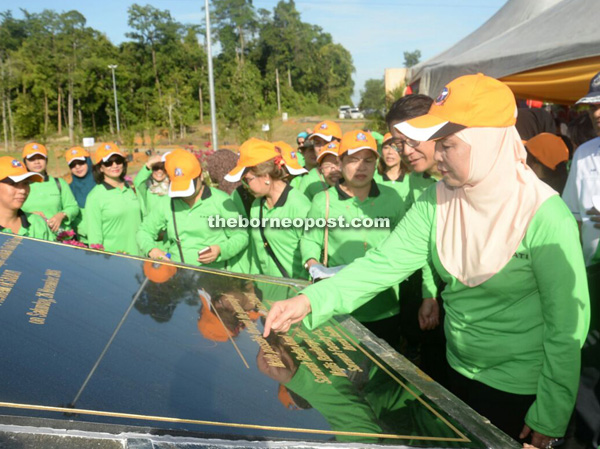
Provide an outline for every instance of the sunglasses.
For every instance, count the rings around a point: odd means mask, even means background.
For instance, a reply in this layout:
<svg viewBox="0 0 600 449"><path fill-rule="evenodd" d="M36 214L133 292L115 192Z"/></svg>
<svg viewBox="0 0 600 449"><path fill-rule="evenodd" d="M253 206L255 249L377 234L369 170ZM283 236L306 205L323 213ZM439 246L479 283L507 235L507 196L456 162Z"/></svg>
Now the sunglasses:
<svg viewBox="0 0 600 449"><path fill-rule="evenodd" d="M86 161L76 160L69 163L69 166L71 169L77 166L79 166L86 165Z"/></svg>
<svg viewBox="0 0 600 449"><path fill-rule="evenodd" d="M161 170L163 171L165 170L165 166L164 163L159 163L161 164L156 164L152 166L152 171L157 171Z"/></svg>
<svg viewBox="0 0 600 449"><path fill-rule="evenodd" d="M112 158L107 161L103 161L102 164L105 167L110 167L114 164L121 165L123 165L124 161L124 158L118 157L116 158Z"/></svg>

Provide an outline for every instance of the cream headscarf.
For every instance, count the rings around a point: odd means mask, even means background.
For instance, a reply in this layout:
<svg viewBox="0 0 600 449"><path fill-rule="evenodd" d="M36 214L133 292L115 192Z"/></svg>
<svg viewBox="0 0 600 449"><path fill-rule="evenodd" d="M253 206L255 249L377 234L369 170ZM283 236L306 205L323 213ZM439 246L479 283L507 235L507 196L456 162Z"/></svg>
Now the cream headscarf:
<svg viewBox="0 0 600 449"><path fill-rule="evenodd" d="M502 269L510 260L525 235L530 221L541 204L551 196L558 194L540 180L526 164L526 152L515 126L504 128L468 128L454 134L471 146L469 180L461 187L453 188L440 181L437 185L437 214L436 245L441 263L450 274L469 287L480 285Z"/></svg>

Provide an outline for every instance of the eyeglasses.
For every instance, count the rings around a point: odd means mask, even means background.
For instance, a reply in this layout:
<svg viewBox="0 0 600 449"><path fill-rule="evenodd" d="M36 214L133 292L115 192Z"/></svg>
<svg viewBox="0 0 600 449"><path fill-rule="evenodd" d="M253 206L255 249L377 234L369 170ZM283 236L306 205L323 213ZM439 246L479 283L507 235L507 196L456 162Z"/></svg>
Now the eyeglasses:
<svg viewBox="0 0 600 449"><path fill-rule="evenodd" d="M398 138L392 139L392 143L398 147L397 151L401 151L403 149L404 145L407 145L413 149L418 147L421 143L421 141L417 141L409 138L404 139Z"/></svg>
<svg viewBox="0 0 600 449"><path fill-rule="evenodd" d="M403 149L403 147L398 145L394 143L388 143L383 146L385 147L389 147L396 151L398 153L400 153Z"/></svg>
<svg viewBox="0 0 600 449"><path fill-rule="evenodd" d="M242 184L246 186L247 187L249 187L249 183L256 179L257 177L255 176L253 177L243 177L241 180Z"/></svg>
<svg viewBox="0 0 600 449"><path fill-rule="evenodd" d="M119 157L119 158L110 159L107 161L103 161L102 164L105 167L110 167L114 164L121 165L124 163L124 159Z"/></svg>

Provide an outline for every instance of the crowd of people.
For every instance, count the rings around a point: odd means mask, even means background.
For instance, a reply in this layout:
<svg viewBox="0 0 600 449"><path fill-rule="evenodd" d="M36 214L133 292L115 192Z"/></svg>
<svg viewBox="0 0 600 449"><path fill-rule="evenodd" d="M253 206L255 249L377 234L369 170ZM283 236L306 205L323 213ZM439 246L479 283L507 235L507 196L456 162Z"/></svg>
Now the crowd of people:
<svg viewBox="0 0 600 449"><path fill-rule="evenodd" d="M20 159L0 157L0 224L2 231L52 241L67 235L90 248L237 272L315 281L298 296L274 303L265 324L265 337L272 331L284 332L301 320L312 329L336 314L347 313L408 357L510 436L534 447L550 447L565 435L578 396L581 352L590 325L590 293L596 294L600 261L600 136L600 94L600 72L580 102L590 107L569 129L572 139L561 135L548 111L519 109L507 85L481 74L463 76L449 83L435 100L420 94L404 96L391 105L386 117L389 132L383 136L363 129L343 133L337 122L326 120L297 136L297 146L251 138L242 144L238 154L228 150L215 151L204 168L194 154L181 149L150 157L130 184L127 175L127 155L113 143L101 143L92 155L85 148L73 147L64 154L73 182L47 175L48 151L41 143L28 143ZM212 216L231 224L245 217L249 226L213 225ZM599 444L600 422L592 431L595 445ZM378 220L386 226L366 226Z"/></svg>

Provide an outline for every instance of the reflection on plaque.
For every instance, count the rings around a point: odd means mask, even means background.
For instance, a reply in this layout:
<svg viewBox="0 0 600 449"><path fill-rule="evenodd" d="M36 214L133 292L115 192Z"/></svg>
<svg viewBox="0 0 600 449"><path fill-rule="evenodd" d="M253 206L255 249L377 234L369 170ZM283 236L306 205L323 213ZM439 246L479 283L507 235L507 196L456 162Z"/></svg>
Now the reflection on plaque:
<svg viewBox="0 0 600 449"><path fill-rule="evenodd" d="M272 300L286 298L303 286L208 270L193 269L10 236L0 235L0 329L2 370L0 376L0 414L133 426L228 438L375 443L397 445L480 448L486 446L358 340L346 327L333 320L312 332L298 324L287 334L262 338L264 316Z"/></svg>

